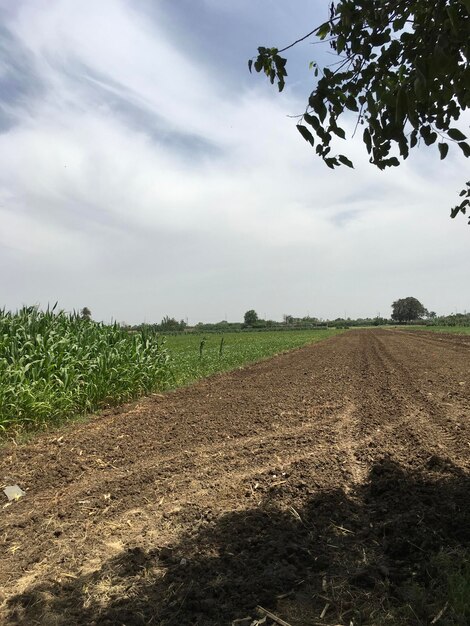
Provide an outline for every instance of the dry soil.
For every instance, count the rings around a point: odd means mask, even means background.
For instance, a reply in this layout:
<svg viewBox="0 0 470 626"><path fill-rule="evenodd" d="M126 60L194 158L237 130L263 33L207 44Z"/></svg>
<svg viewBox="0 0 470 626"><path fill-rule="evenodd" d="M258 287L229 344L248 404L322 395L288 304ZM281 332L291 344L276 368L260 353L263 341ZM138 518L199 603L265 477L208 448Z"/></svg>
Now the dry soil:
<svg viewBox="0 0 470 626"><path fill-rule="evenodd" d="M26 444L0 448L0 484L19 484L26 496L0 509L0 619L6 624L74 625L97 624L222 625L254 614L259 604L296 626L311 624L375 624L409 600L402 595L412 580L429 587L429 564L442 550L450 552L470 546L470 337L376 329L353 331L164 395L153 396L41 436ZM430 623L435 608L430 600L414 623Z"/></svg>

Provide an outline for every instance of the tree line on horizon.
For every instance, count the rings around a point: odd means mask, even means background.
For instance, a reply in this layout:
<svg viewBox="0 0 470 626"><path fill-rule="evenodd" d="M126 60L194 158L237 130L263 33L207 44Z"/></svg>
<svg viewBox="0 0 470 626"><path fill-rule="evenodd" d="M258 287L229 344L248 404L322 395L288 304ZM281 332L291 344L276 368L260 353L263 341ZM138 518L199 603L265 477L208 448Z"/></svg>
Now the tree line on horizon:
<svg viewBox="0 0 470 626"><path fill-rule="evenodd" d="M158 332L182 332L186 331L207 332L233 332L255 330L261 331L266 330L320 329L328 327L345 328L363 326L378 326L400 324L417 324L451 326L470 326L470 314L466 312L439 316L436 312L427 310L420 301L413 297L399 299L392 303L392 312L390 318L379 316L363 318L338 317L334 319L322 319L308 315L299 318L285 313L282 321L260 318L256 310L252 309L245 312L243 321L231 322L224 320L214 323L200 322L191 327L183 320L179 321L175 318L165 316L160 323L135 325L131 328L136 330L146 326Z"/></svg>
<svg viewBox="0 0 470 626"><path fill-rule="evenodd" d="M400 324L420 324L438 326L470 326L470 313L465 312L446 315L439 315L433 311L428 311L419 300L413 297L399 299L392 303L392 312L390 317L379 316L362 318L338 317L334 319L323 319L308 315L299 318L289 314L284 314L282 321L260 318L255 310L251 309L245 312L243 321L231 322L224 320L213 323L199 322L193 326L189 326L187 321L166 315L159 323L143 323L132 325L122 322L117 325L129 330L138 331L145 329L150 331L162 333L201 332L222 332L254 330L278 330L338 328L344 328L364 326L378 326ZM84 307L73 314L87 321L92 322L92 312L88 307ZM57 302L51 310L52 314L57 306ZM36 304L35 309L40 309Z"/></svg>

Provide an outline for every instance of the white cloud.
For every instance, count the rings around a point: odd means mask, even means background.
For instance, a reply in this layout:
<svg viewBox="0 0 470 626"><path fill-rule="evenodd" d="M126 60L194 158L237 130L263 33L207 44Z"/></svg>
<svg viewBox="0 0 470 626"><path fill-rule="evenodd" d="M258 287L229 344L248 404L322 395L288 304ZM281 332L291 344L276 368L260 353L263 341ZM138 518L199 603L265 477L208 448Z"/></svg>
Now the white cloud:
<svg viewBox="0 0 470 626"><path fill-rule="evenodd" d="M35 70L46 89L15 113L21 122L0 136L0 209L4 263L10 264L7 305L58 299L64 307L90 306L97 317L125 319L130 322L160 318L164 314L201 319L239 318L251 306L273 318L285 312L316 314L320 316L386 314L391 300L412 293L437 311L468 307L461 285L466 278L468 231L461 222L448 220L448 209L463 181L461 162L454 157L442 163L426 152L392 172L380 173L367 164L360 140L346 144L357 165L356 170L329 171L303 143L287 114L302 111L303 103L291 92L279 97L258 79L249 90L234 85L230 98L213 73L178 40L145 19L134 4L116 0L77 3L70 0L24 1L8 24L33 57Z"/></svg>

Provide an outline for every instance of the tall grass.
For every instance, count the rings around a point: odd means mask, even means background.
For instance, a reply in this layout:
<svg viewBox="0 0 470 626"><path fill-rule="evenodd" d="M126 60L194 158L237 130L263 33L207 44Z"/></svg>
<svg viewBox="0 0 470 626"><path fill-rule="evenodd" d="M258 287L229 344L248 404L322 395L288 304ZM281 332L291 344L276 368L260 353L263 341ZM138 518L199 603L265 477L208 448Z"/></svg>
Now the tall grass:
<svg viewBox="0 0 470 626"><path fill-rule="evenodd" d="M0 309L0 429L35 426L60 420L69 416L95 410L101 407L122 402L166 385L169 374L168 353L155 333L145 330L131 334L116 325L106 325L82 319L77 315L52 310L40 311L35 307L25 307L14 314Z"/></svg>

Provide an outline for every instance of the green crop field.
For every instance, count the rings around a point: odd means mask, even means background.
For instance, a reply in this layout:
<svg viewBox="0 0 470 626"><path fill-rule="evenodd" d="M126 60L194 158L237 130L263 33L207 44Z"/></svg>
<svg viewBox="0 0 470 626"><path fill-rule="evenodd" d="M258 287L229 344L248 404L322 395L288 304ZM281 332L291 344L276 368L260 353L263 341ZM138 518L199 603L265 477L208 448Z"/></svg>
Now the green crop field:
<svg viewBox="0 0 470 626"><path fill-rule="evenodd" d="M228 370L289 350L330 337L344 331L333 329L316 330L247 332L236 332L220 334L189 334L170 336L166 338L166 345L170 354L170 366L173 386L183 386L214 373Z"/></svg>
<svg viewBox="0 0 470 626"><path fill-rule="evenodd" d="M139 396L185 385L216 372L224 371L337 334L337 330L269 332L248 332L200 335L187 334L165 338L145 328L137 332L130 332L117 325L106 325L61 312L48 311L42 312L34 307L27 307L15 313L0 311L0 431L18 431L56 424L68 418L95 411L100 408L121 403Z"/></svg>
<svg viewBox="0 0 470 626"><path fill-rule="evenodd" d="M447 333L469 335L470 333L470 327L466 326L426 326L407 326L405 330L410 330L417 331L422 330L440 333Z"/></svg>

